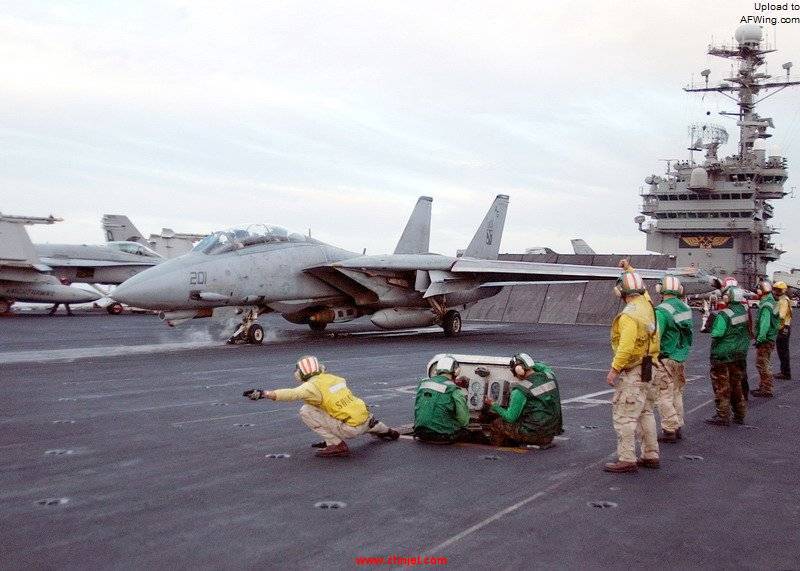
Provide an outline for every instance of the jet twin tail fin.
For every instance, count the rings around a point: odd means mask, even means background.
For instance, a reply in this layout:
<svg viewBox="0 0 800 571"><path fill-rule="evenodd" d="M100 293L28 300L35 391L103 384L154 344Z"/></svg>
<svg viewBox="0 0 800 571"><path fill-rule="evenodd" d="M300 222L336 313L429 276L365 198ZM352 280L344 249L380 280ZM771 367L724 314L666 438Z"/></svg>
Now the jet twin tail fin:
<svg viewBox="0 0 800 571"><path fill-rule="evenodd" d="M394 254L415 254L428 253L430 246L431 210L433 198L421 195L418 200L407 223L400 239L395 249Z"/></svg>
<svg viewBox="0 0 800 571"><path fill-rule="evenodd" d="M571 239L571 243L575 254L582 254L593 255L597 253L589 246L585 240L581 239Z"/></svg>
<svg viewBox="0 0 800 571"><path fill-rule="evenodd" d="M498 258L500 244L504 227L505 219L510 198L506 195L497 195L484 219L466 250L463 252L463 257L494 260Z"/></svg>
<svg viewBox="0 0 800 571"><path fill-rule="evenodd" d="M102 219L103 226L106 236L106 241L130 241L147 245L147 242L144 237L126 215L119 215L105 214Z"/></svg>

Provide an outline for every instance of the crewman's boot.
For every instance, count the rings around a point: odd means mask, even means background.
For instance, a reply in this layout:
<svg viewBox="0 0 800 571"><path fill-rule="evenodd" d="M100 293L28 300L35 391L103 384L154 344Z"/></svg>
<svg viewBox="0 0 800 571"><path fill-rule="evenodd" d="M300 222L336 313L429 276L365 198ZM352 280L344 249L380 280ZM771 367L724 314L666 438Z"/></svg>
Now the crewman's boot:
<svg viewBox="0 0 800 571"><path fill-rule="evenodd" d="M738 425L743 425L744 423L744 417L742 416L737 416L735 415L733 419L733 422Z"/></svg>
<svg viewBox="0 0 800 571"><path fill-rule="evenodd" d="M678 440L682 440L683 439L682 432L682 427L679 427L676 431L675 435Z"/></svg>
<svg viewBox="0 0 800 571"><path fill-rule="evenodd" d="M331 446L327 446L316 453L316 456L321 457L346 457L350 455L350 451L348 445L343 441L338 444Z"/></svg>
<svg viewBox="0 0 800 571"><path fill-rule="evenodd" d="M673 432L674 431L663 430L662 435L658 438L658 442L665 443L676 443L678 439L677 431Z"/></svg>
<svg viewBox="0 0 800 571"><path fill-rule="evenodd" d="M791 380L791 374L782 372L782 373L775 374L774 377L775 379L786 380Z"/></svg>
<svg viewBox="0 0 800 571"><path fill-rule="evenodd" d="M658 458L653 459L645 458L641 458L637 460L637 465L645 468L654 469L660 469L660 462Z"/></svg>
<svg viewBox="0 0 800 571"><path fill-rule="evenodd" d="M393 441L398 439L400 435L399 432L393 429L389 429L387 432L383 433L375 434L375 436L381 439L385 440L389 440Z"/></svg>
<svg viewBox="0 0 800 571"><path fill-rule="evenodd" d="M327 443L324 441L320 442L314 443L310 446L313 448L325 448L327 447Z"/></svg>
<svg viewBox="0 0 800 571"><path fill-rule="evenodd" d="M726 418L721 417L717 413L712 417L704 420L705 423L718 426L730 426L730 421Z"/></svg>
<svg viewBox="0 0 800 571"><path fill-rule="evenodd" d="M757 397L768 398L772 398L773 396L772 392L767 392L759 388L760 389L755 389L750 391L750 394Z"/></svg>
<svg viewBox="0 0 800 571"><path fill-rule="evenodd" d="M638 466L636 462L626 462L619 461L612 463L605 463L603 470L607 472L614 473L634 473L638 471Z"/></svg>

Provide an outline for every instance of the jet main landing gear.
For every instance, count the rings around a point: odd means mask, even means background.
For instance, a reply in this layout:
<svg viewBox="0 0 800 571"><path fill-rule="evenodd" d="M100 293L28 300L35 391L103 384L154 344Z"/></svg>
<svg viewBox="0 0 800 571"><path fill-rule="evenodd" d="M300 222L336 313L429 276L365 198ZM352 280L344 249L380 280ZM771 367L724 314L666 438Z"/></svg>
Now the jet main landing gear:
<svg viewBox="0 0 800 571"><path fill-rule="evenodd" d="M462 329L462 319L460 313L454 310L448 310L443 317L441 325L446 336L454 336L460 333Z"/></svg>

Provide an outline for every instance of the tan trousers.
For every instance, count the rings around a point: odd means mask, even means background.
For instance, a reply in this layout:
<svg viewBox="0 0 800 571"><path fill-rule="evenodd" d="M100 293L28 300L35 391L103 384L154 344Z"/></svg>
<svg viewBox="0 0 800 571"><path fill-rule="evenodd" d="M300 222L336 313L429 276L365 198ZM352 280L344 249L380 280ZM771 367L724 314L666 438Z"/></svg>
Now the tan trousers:
<svg viewBox="0 0 800 571"><path fill-rule="evenodd" d="M639 439L642 452L642 457L646 459L658 459L659 453L655 418L653 412L655 400L655 389L652 382L648 383L641 383L641 365L628 370L621 372L612 401L612 411L614 428L617 434L617 451L619 462L636 462L637 458L635 447L635 441Z"/></svg>
<svg viewBox="0 0 800 571"><path fill-rule="evenodd" d="M339 444L344 440L350 439L366 433L379 434L383 434L389 431L389 428L381 422L377 422L371 429L369 426L369 420L361 425L353 427L332 417L317 407L305 403L300 409L299 413L300 417L304 424L324 439L327 445L331 446Z"/></svg>
<svg viewBox="0 0 800 571"><path fill-rule="evenodd" d="M683 391L685 384L685 375L684 364L670 359L659 359L659 365L653 367L653 381L654 387L657 391L656 398L656 404L661 420L661 428L665 431L674 432L684 425Z"/></svg>

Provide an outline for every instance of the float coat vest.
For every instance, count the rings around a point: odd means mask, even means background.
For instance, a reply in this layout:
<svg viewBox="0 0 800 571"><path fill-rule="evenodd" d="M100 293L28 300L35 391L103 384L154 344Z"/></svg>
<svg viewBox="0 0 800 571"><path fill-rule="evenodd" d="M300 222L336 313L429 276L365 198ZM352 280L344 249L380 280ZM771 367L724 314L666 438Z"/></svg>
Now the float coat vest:
<svg viewBox="0 0 800 571"><path fill-rule="evenodd" d="M537 362L534 371L526 380L517 382L512 390L521 391L526 397L526 402L519 418L518 423L524 432L540 436L555 436L563 432L562 423L562 413L559 389L552 369Z"/></svg>
<svg viewBox="0 0 800 571"><path fill-rule="evenodd" d="M437 375L427 379L423 379L418 385L416 394L414 412L414 430L425 429L442 435L451 435L464 426L456 418L455 399L460 397L463 401L464 398L459 389L453 382L443 375Z"/></svg>
<svg viewBox="0 0 800 571"><path fill-rule="evenodd" d="M733 303L731 306L719 312L715 319L724 319L726 326L726 332L722 337L712 338L711 355L712 360L726 363L745 359L750 345L750 336L748 326L748 310L740 303Z"/></svg>
<svg viewBox="0 0 800 571"><path fill-rule="evenodd" d="M656 307L656 311L662 318L658 323L664 323L664 330L660 332L660 356L679 362L683 362L687 359L693 340L693 321L691 309L687 305L677 298L668 298Z"/></svg>
<svg viewBox="0 0 800 571"><path fill-rule="evenodd" d="M322 398L319 408L332 417L353 427L363 425L369 418L369 412L365 403L353 394L347 386L345 379L328 373L321 373L306 381L313 384L320 391Z"/></svg>
<svg viewBox="0 0 800 571"><path fill-rule="evenodd" d="M778 331L781 325L781 320L777 304L773 295L770 293L762 297L759 302L756 326L755 330L760 333L761 331L761 320L769 319L769 324L767 328L766 334L764 339L758 340L769 342L776 340Z"/></svg>

